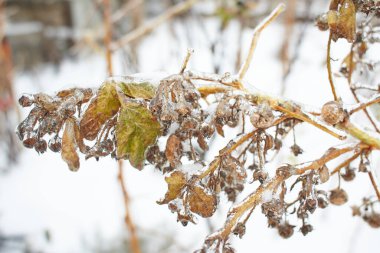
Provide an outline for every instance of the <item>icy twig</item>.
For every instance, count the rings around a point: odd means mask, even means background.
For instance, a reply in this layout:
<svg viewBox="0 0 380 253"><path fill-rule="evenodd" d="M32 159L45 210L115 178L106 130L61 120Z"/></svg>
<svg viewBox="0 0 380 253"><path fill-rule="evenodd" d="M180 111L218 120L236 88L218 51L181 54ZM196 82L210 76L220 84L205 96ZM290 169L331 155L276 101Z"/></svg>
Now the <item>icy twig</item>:
<svg viewBox="0 0 380 253"><path fill-rule="evenodd" d="M249 68L259 37L262 31L272 22L283 12L285 8L285 4L281 3L269 14L269 16L264 20L255 28L251 42L250 48L247 56L238 74L239 80L240 81L243 79L246 73Z"/></svg>

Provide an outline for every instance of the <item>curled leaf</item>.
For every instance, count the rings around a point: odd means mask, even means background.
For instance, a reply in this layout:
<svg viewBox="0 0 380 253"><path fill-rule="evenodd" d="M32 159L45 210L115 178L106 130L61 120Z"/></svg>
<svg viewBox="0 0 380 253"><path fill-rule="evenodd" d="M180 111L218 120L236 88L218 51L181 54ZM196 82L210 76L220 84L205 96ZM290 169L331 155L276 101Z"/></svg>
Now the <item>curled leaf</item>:
<svg viewBox="0 0 380 253"><path fill-rule="evenodd" d="M154 97L156 91L156 87L151 83L149 81L139 80L132 78L126 80L126 82L124 82L118 83L119 88L120 87L124 94L130 97L135 98L150 99Z"/></svg>
<svg viewBox="0 0 380 253"><path fill-rule="evenodd" d="M101 86L98 92L97 96L92 100L89 106L85 112L80 123L80 130L83 137L88 140L94 140L99 132L102 125L119 111L120 105L115 87L112 83L106 83Z"/></svg>
<svg viewBox="0 0 380 253"><path fill-rule="evenodd" d="M170 163L171 167L174 168L180 163L180 160L182 152L182 145L181 141L179 137L173 134L173 135L170 136L167 141L165 152L166 157Z"/></svg>
<svg viewBox="0 0 380 253"><path fill-rule="evenodd" d="M80 166L79 157L76 151L77 147L75 135L75 127L76 123L74 119L68 119L67 121L66 119L65 127L62 138L62 148L61 155L62 159L66 162L68 166L71 171L76 171L78 170Z"/></svg>
<svg viewBox="0 0 380 253"><path fill-rule="evenodd" d="M190 208L191 211L203 217L211 217L215 211L216 210L217 202L216 196L205 192L205 189L198 186L197 186L193 188L192 188L188 196L188 201Z"/></svg>
<svg viewBox="0 0 380 253"><path fill-rule="evenodd" d="M119 158L128 159L133 167L140 169L142 169L145 158L145 152L149 146L154 144L160 133L160 124L146 107L140 104L133 102L124 103L119 115L116 127L117 157Z"/></svg>
<svg viewBox="0 0 380 253"><path fill-rule="evenodd" d="M348 40L346 41L352 42L355 40L356 32L356 15L355 6L352 0L341 0L339 1L332 1L335 3L330 6L330 10L327 14L328 23L332 35L332 39L335 41L340 38L344 38Z"/></svg>
<svg viewBox="0 0 380 253"><path fill-rule="evenodd" d="M184 173L180 171L173 171L169 176L165 177L165 181L167 182L168 186L168 190L165 195L164 199L156 202L159 204L165 204L175 199L180 195L182 190L186 183L186 177Z"/></svg>

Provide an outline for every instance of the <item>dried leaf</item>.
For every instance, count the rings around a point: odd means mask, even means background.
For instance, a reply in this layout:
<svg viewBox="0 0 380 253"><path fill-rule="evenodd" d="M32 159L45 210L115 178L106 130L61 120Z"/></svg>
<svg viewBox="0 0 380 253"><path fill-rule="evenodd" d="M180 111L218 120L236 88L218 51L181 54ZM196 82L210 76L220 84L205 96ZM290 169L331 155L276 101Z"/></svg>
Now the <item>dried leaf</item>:
<svg viewBox="0 0 380 253"><path fill-rule="evenodd" d="M186 183L186 177L184 173L180 171L174 171L167 177L165 177L165 181L167 182L168 186L168 190L165 195L165 198L159 201L156 202L159 204L165 204L175 199L180 195L182 190Z"/></svg>
<svg viewBox="0 0 380 253"><path fill-rule="evenodd" d="M197 186L193 188L192 188L188 196L188 201L190 208L191 211L203 217L211 217L215 211L216 210L217 200L215 196L216 195L207 194L203 188Z"/></svg>
<svg viewBox="0 0 380 253"><path fill-rule="evenodd" d="M109 83L105 83L99 90L97 95L91 102L89 106L84 114L82 119L80 123L80 130L83 137L88 140L94 140L100 130L102 125L109 119L117 113L120 107L120 102L119 102L116 90L113 84Z"/></svg>
<svg viewBox="0 0 380 253"><path fill-rule="evenodd" d="M165 152L166 157L170 163L171 167L174 168L180 163L180 160L182 152L182 145L181 141L179 137L173 134L168 138L167 142Z"/></svg>
<svg viewBox="0 0 380 253"><path fill-rule="evenodd" d="M76 171L78 170L80 166L79 157L76 151L77 146L75 138L75 126L76 124L74 119L68 119L65 124L65 127L62 138L62 147L61 156L63 160L67 163L70 170L72 171Z"/></svg>
<svg viewBox="0 0 380 253"><path fill-rule="evenodd" d="M352 42L355 40L356 30L356 15L355 6L352 0L343 0L339 6L339 8L336 2L331 8L327 15L329 27L332 34L332 39L335 41L340 38L344 38L348 40L346 41Z"/></svg>
<svg viewBox="0 0 380 253"><path fill-rule="evenodd" d="M132 102L124 103L118 118L116 127L117 157L120 158L128 159L133 167L140 169L142 169L145 156L145 152L147 148L155 143L157 138L160 133L160 124L153 116L149 110L143 105Z"/></svg>

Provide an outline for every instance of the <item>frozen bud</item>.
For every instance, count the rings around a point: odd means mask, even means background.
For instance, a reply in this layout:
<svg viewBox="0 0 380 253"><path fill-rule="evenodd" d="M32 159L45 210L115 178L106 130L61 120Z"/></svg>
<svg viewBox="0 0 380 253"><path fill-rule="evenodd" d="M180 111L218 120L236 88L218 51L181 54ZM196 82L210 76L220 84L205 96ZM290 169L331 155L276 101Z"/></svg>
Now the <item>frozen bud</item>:
<svg viewBox="0 0 380 253"><path fill-rule="evenodd" d="M282 166L278 168L277 167L276 174L278 176L280 176L284 178L287 178L293 174L294 170L294 168L292 166L288 165L283 165L285 166Z"/></svg>
<svg viewBox="0 0 380 253"><path fill-rule="evenodd" d="M322 119L327 123L331 125L334 125L343 121L345 117L345 113L342 106L339 102L334 101L330 101L323 105L321 113Z"/></svg>
<svg viewBox="0 0 380 253"><path fill-rule="evenodd" d="M318 172L320 183L324 183L328 181L330 177L330 174L328 169L326 165L323 165L318 171Z"/></svg>
<svg viewBox="0 0 380 253"><path fill-rule="evenodd" d="M366 215L363 217L364 221L365 221L373 228L380 228L380 214L378 213L374 213L374 212L368 215Z"/></svg>
<svg viewBox="0 0 380 253"><path fill-rule="evenodd" d="M41 153L41 154L45 152L47 148L47 142L43 139L41 139L37 141L34 146L35 150L39 153Z"/></svg>
<svg viewBox="0 0 380 253"><path fill-rule="evenodd" d="M346 181L351 181L355 178L356 174L355 175L355 170L351 168L348 166L346 167L345 168L344 174L343 172L341 175L342 179Z"/></svg>
<svg viewBox="0 0 380 253"><path fill-rule="evenodd" d="M327 14L326 13L319 15L316 19L316 25L320 31L327 31L329 28L327 17Z"/></svg>
<svg viewBox="0 0 380 253"><path fill-rule="evenodd" d="M348 196L346 192L342 189L339 188L332 190L330 193L329 199L330 203L334 204L335 205L341 205L345 204L348 200Z"/></svg>
<svg viewBox="0 0 380 253"><path fill-rule="evenodd" d="M264 104L259 105L256 112L255 112L251 115L250 120L252 124L255 128L267 128L271 126L274 120L274 116L272 110L269 105L264 103Z"/></svg>
<svg viewBox="0 0 380 253"><path fill-rule="evenodd" d="M27 107L31 106L34 102L33 97L29 95L22 95L19 99L18 101L21 106L23 107Z"/></svg>
<svg viewBox="0 0 380 253"><path fill-rule="evenodd" d="M305 236L309 233L312 232L313 228L312 225L308 224L304 224L301 228L302 229L300 229L303 235Z"/></svg>
<svg viewBox="0 0 380 253"><path fill-rule="evenodd" d="M51 139L50 140L48 145L50 150L54 152L58 152L60 151L62 146L61 140L62 139L57 136Z"/></svg>
<svg viewBox="0 0 380 253"><path fill-rule="evenodd" d="M233 231L233 233L241 238L243 237L246 231L246 229L245 224L244 224L240 222L238 223L237 223Z"/></svg>
<svg viewBox="0 0 380 253"><path fill-rule="evenodd" d="M274 141L274 149L276 150L280 150L282 146L282 141L281 140L276 138Z"/></svg>
<svg viewBox="0 0 380 253"><path fill-rule="evenodd" d="M295 226L291 225L290 224L286 222L285 224L281 224L277 227L279 235L283 238L285 239L289 238L293 235Z"/></svg>
<svg viewBox="0 0 380 253"><path fill-rule="evenodd" d="M363 158L360 162L359 167L359 172L368 172L367 165L368 167L369 163L368 161L364 161Z"/></svg>

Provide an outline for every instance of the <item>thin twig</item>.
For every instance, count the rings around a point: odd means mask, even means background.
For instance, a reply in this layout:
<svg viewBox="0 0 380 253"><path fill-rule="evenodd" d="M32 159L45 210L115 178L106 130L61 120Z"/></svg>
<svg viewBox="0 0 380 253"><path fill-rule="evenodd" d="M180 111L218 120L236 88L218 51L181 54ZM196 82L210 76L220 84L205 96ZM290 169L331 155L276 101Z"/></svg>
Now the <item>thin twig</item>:
<svg viewBox="0 0 380 253"><path fill-rule="evenodd" d="M380 94L377 94L375 95L367 101L363 103L358 104L355 108L350 111L349 114L352 115L352 114L361 110L363 110L367 107L380 102Z"/></svg>
<svg viewBox="0 0 380 253"><path fill-rule="evenodd" d="M333 80L331 66L331 58L330 54L331 50L332 34L331 32L330 32L328 40L327 49L326 65L327 64L328 77L331 89L334 99L334 101L338 101L338 96L337 96Z"/></svg>
<svg viewBox="0 0 380 253"><path fill-rule="evenodd" d="M330 174L333 175L337 173L343 168L347 166L352 162L358 157L360 156L361 152L358 152L356 153L352 156L338 165Z"/></svg>
<svg viewBox="0 0 380 253"><path fill-rule="evenodd" d="M281 3L270 13L270 15L264 20L255 28L251 42L250 48L247 56L238 74L240 82L243 79L246 73L249 68L257 43L259 37L262 31L272 22L283 12L285 8L285 4Z"/></svg>
<svg viewBox="0 0 380 253"><path fill-rule="evenodd" d="M190 58L194 52L194 49L189 48L187 51L187 53L183 63L180 70L180 74L182 74L185 70L187 66L190 59Z"/></svg>
<svg viewBox="0 0 380 253"><path fill-rule="evenodd" d="M188 1L181 2L168 9L167 11L143 25L137 28L124 36L117 41L111 44L111 49L116 50L133 41L149 33L163 23L172 18L182 13L187 11L195 4L200 0L186 0Z"/></svg>

